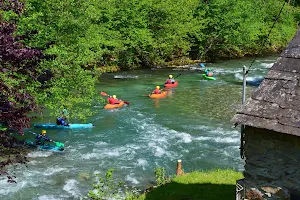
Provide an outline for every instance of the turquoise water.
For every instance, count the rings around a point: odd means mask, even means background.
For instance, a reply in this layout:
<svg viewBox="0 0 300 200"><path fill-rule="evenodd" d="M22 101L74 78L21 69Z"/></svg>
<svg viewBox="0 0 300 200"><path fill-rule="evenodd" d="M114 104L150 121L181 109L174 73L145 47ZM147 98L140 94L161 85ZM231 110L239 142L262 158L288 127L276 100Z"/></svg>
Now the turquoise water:
<svg viewBox="0 0 300 200"><path fill-rule="evenodd" d="M96 114L87 120L95 125L93 129L53 130L46 130L51 139L65 143L65 151L61 153L38 151L31 152L28 156L30 162L26 165L20 165L8 168L17 176L17 184L7 184L5 177L0 180L0 199L78 199L87 194L95 180L95 173L104 173L110 168L115 168L115 176L117 180L124 180L126 184L141 188L154 181L154 167L165 167L169 174L174 174L178 158L182 160L184 170L188 172L194 170L203 170L217 168L230 168L242 171L244 162L239 158L239 128L234 129L230 121L241 103L242 89L242 69L244 65L249 66L253 58L223 61L206 65L215 70L216 81L203 80L200 72L184 70L183 71L162 69L150 70L137 70L103 75L97 88L99 92L103 91L111 95L116 94L118 98L131 103L117 110L104 110L102 105L95 106ZM260 58L255 61L248 78L247 96L253 90L275 61L275 56L264 58ZM182 74L176 79L180 82L177 88L169 90L166 99L151 99L145 95L150 93L158 85L162 85L169 74L177 75ZM55 119L45 116L32 122L34 123L55 123ZM39 133L40 129L31 128L35 132ZM33 137L27 134L27 138Z"/></svg>

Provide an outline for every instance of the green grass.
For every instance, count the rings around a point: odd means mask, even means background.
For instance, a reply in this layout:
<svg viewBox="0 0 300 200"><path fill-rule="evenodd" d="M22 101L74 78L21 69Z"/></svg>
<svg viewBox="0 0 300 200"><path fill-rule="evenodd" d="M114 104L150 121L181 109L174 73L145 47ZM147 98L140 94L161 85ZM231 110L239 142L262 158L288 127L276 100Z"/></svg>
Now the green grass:
<svg viewBox="0 0 300 200"><path fill-rule="evenodd" d="M242 173L231 170L221 170L217 169L212 171L202 172L197 172L197 171L181 176L173 178L171 182L165 185L159 187L155 189L148 193L143 194L137 199L142 200L217 200L215 199L230 200L235 199L235 188L236 180L243 178Z"/></svg>

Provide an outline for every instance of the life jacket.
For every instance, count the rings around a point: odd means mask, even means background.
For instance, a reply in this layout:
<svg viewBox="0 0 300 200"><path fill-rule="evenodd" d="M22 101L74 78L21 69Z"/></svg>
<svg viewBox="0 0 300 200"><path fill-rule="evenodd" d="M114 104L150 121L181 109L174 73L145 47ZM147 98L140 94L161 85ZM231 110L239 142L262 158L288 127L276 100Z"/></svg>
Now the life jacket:
<svg viewBox="0 0 300 200"><path fill-rule="evenodd" d="M57 120L57 125L66 125L66 124L65 120L61 117L58 117Z"/></svg>
<svg viewBox="0 0 300 200"><path fill-rule="evenodd" d="M108 99L109 103L112 104L118 104L121 102L117 99L115 99L111 97L109 98Z"/></svg>
<svg viewBox="0 0 300 200"><path fill-rule="evenodd" d="M155 89L153 92L153 94L160 94L161 92L161 90L159 89Z"/></svg>
<svg viewBox="0 0 300 200"><path fill-rule="evenodd" d="M172 84L172 83L171 79L167 79L165 83L166 84Z"/></svg>
<svg viewBox="0 0 300 200"><path fill-rule="evenodd" d="M45 135L45 136L41 134L40 134L36 136L36 144L39 145L44 145L45 143L45 141L50 141L50 138L49 137Z"/></svg>
<svg viewBox="0 0 300 200"><path fill-rule="evenodd" d="M208 72L207 75L207 76L212 77L213 75L213 73L212 72Z"/></svg>

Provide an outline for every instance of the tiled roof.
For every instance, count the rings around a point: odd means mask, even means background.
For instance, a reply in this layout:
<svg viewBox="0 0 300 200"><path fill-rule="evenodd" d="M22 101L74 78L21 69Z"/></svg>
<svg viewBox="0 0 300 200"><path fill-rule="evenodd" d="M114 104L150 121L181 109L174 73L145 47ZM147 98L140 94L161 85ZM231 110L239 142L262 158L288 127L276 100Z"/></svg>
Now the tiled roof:
<svg viewBox="0 0 300 200"><path fill-rule="evenodd" d="M263 128L293 135L300 136L300 29L298 29L297 33L287 47L281 54L277 61L274 64L259 87L255 90L242 108L237 113L232 120L235 123L251 126L258 128Z"/></svg>

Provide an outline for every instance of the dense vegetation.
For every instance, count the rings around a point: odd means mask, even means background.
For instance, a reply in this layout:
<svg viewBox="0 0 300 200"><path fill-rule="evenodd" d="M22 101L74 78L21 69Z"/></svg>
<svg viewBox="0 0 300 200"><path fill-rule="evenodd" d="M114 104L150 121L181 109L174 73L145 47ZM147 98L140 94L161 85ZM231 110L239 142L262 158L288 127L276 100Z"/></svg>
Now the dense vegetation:
<svg viewBox="0 0 300 200"><path fill-rule="evenodd" d="M91 114L90 106L97 101L95 86L99 73L116 68L129 69L144 66L164 65L170 61L185 59L199 59L204 60L221 57L237 57L260 53L261 47L264 52L273 52L282 49L295 33L300 17L300 12L293 0L285 5L270 37L266 38L271 27L283 4L283 0L235 0L179 0L175 1L143 0L51 0L47 1L33 0L2 0L0 4L0 48L1 79L0 84L1 115L0 116L1 134L6 134L14 130L21 132L24 127L28 127L30 120L25 114L32 111L41 111L45 107L51 109L56 117L64 107L71 111L70 116L74 119L82 119Z"/></svg>
<svg viewBox="0 0 300 200"><path fill-rule="evenodd" d="M256 1L248 0L241 1L221 0L202 1L196 0L179 0L175 1L169 0L164 1L152 0L111 0L107 1L91 0L84 1L72 0L53 0L47 1L27 0L26 11L20 21L18 30L22 34L31 30L39 30L38 34L26 41L32 46L43 48L51 44L50 48L44 51L45 54L55 54L60 63L81 65L89 69L96 67L105 71L105 66L119 66L123 68L131 68L143 66L161 65L168 61L185 57L204 60L221 57L237 57L256 54L263 48L263 52L272 52L280 50L284 47L294 34L297 27L300 13L296 8L289 4L285 5L278 20L269 38L262 48L263 42L266 38L271 27L283 4L283 0L260 0Z"/></svg>

